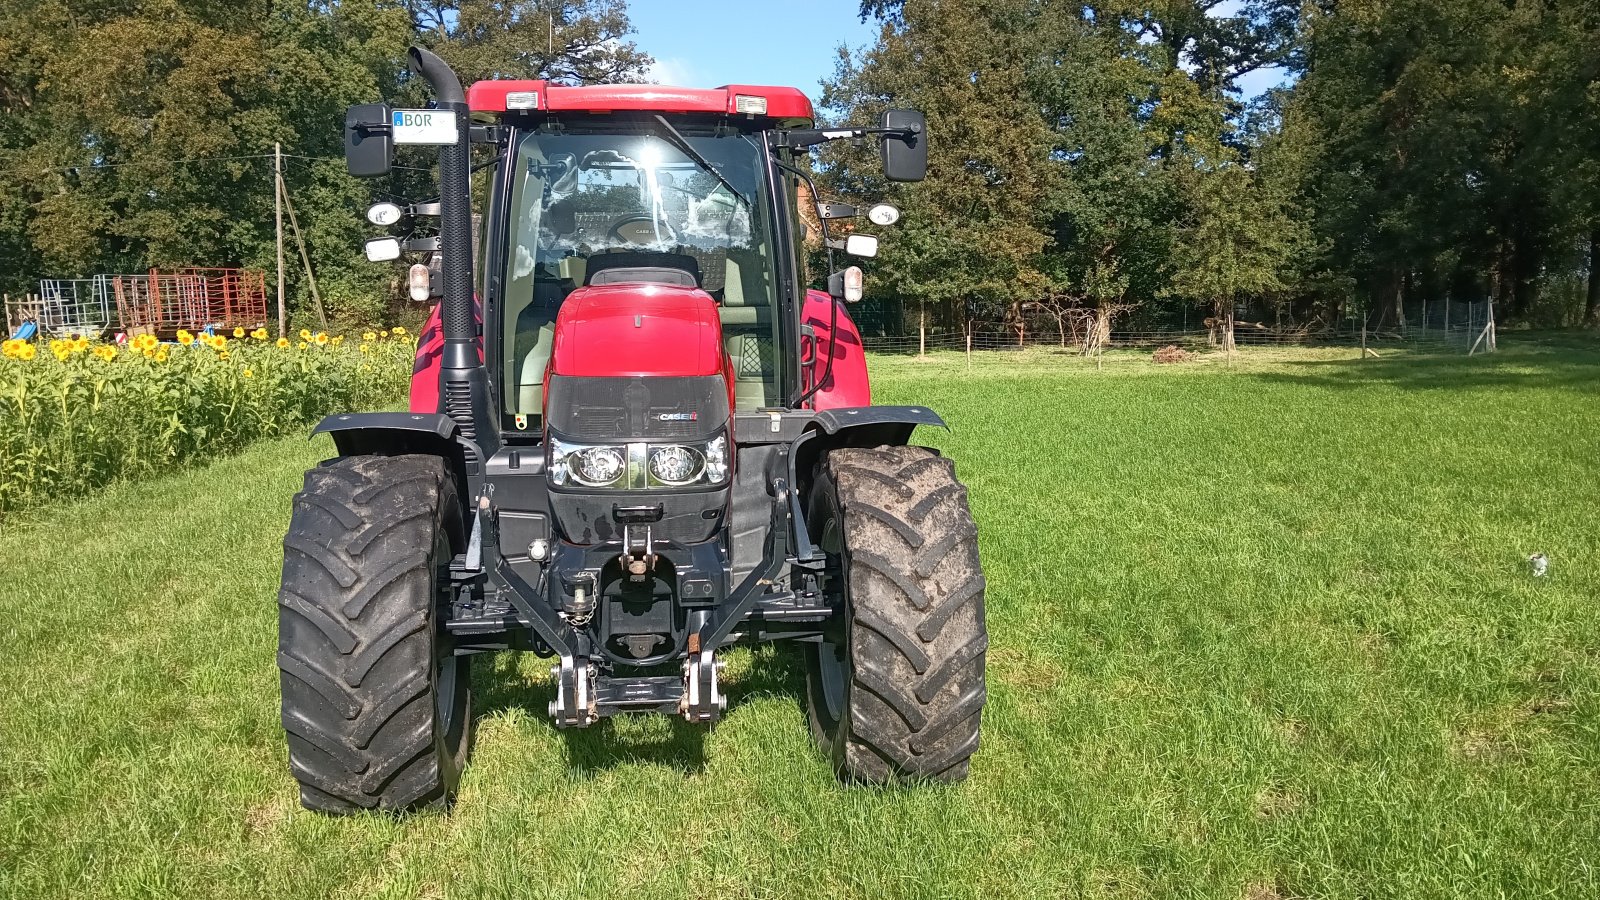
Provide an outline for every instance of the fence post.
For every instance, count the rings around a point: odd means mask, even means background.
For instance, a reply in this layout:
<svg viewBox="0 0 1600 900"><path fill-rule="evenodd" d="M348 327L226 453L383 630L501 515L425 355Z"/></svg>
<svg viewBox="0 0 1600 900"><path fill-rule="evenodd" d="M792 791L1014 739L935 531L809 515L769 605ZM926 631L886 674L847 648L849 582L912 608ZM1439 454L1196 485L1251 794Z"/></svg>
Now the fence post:
<svg viewBox="0 0 1600 900"><path fill-rule="evenodd" d="M278 323L278 338L286 337L287 325L284 280L284 258L281 178L282 180L281 142L274 142L274 185L276 249L276 292Z"/></svg>
<svg viewBox="0 0 1600 900"><path fill-rule="evenodd" d="M966 339L966 357L967 369L970 371L972 367L972 323L970 319L967 322L965 341Z"/></svg>
<svg viewBox="0 0 1600 900"><path fill-rule="evenodd" d="M926 352L925 301L921 306L919 313L919 357L926 357Z"/></svg>

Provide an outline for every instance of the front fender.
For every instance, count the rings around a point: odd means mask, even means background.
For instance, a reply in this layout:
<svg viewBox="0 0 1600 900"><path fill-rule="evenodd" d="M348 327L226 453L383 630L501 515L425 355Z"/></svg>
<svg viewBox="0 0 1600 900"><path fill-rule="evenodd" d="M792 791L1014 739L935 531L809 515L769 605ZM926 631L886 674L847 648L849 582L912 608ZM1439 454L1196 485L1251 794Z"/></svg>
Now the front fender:
<svg viewBox="0 0 1600 900"><path fill-rule="evenodd" d="M393 456L414 454L439 456L447 461L456 479L462 497L467 497L467 448L471 447L478 460L483 458L480 450L459 433L459 424L446 415L435 413L396 412L338 414L326 417L313 429L311 435L330 434L340 456Z"/></svg>
<svg viewBox="0 0 1600 900"><path fill-rule="evenodd" d="M312 436L325 433L331 435L341 455L393 455L417 453L447 456L456 445L457 422L440 413L378 412L338 414L326 417L313 429Z"/></svg>
<svg viewBox="0 0 1600 900"><path fill-rule="evenodd" d="M795 485L800 497L809 497L812 478L817 462L830 450L846 447L871 447L908 444L915 428L921 425L949 428L947 423L936 413L926 407L912 406L862 406L822 410L817 412L804 432L792 443L790 455L790 484Z"/></svg>

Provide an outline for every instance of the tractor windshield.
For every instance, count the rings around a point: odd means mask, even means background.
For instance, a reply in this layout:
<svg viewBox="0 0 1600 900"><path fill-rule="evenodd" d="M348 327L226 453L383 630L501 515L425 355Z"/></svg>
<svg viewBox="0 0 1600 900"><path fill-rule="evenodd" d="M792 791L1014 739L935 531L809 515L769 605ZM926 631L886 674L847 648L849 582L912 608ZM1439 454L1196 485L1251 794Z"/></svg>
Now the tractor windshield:
<svg viewBox="0 0 1600 900"><path fill-rule="evenodd" d="M739 132L715 134L684 128L681 136L697 153L690 156L675 145L679 136L658 131L654 123L641 122L631 131L529 131L519 142L513 160L502 346L513 349L503 362L507 414L531 417L541 413L543 375L551 350L554 322L560 305L571 292L588 283L596 256L615 253L650 254L652 259L684 269L719 305L724 338L736 368L739 405L748 409L775 403L779 393L774 357L777 295L760 139Z"/></svg>

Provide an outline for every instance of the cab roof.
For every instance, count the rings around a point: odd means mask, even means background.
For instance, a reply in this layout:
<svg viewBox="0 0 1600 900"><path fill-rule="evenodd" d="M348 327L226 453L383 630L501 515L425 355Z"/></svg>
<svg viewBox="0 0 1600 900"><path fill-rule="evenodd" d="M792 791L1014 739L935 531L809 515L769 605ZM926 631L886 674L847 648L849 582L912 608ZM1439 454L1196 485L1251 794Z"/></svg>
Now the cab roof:
<svg viewBox="0 0 1600 900"><path fill-rule="evenodd" d="M622 111L641 111L663 113L720 113L730 115L748 115L777 120L790 127L809 125L815 117L811 102L800 90L789 87L746 85L729 85L708 89L702 89L646 84L603 85L572 87L536 80L492 80L473 83L466 94L473 113L496 116L510 112L539 111L561 111L603 113Z"/></svg>

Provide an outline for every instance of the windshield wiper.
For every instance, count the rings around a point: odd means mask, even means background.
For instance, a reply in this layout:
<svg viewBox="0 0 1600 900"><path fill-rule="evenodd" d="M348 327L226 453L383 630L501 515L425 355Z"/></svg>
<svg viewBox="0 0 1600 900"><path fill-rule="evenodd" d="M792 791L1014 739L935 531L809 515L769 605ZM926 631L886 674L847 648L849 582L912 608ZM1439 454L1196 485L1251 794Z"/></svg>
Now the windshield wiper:
<svg viewBox="0 0 1600 900"><path fill-rule="evenodd" d="M751 201L710 163L664 116L658 114L653 117L665 132L664 137L699 166L711 174L736 197L748 207L752 206Z"/></svg>

